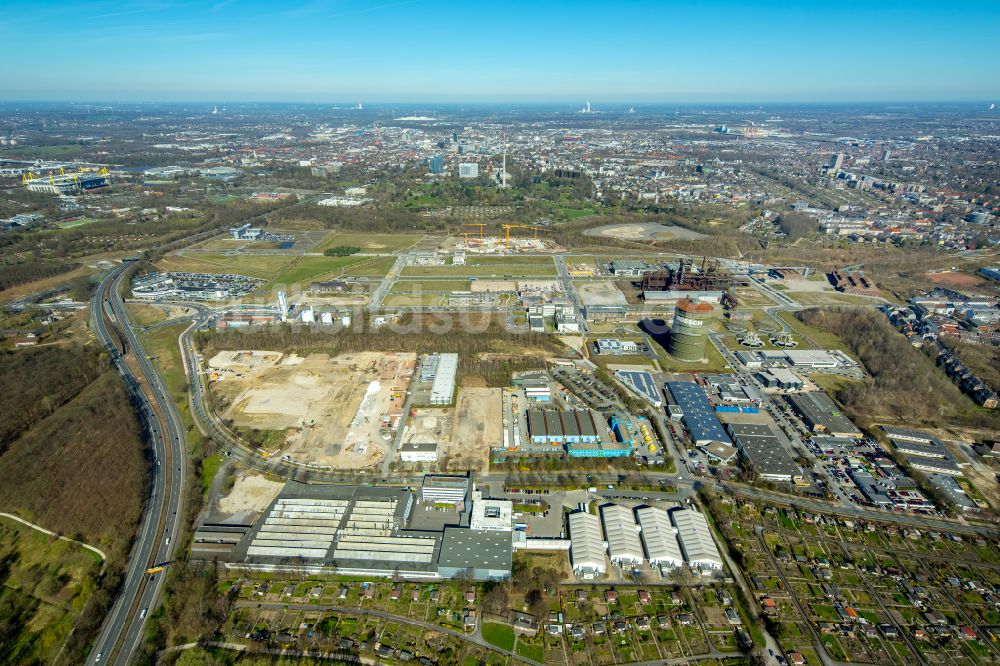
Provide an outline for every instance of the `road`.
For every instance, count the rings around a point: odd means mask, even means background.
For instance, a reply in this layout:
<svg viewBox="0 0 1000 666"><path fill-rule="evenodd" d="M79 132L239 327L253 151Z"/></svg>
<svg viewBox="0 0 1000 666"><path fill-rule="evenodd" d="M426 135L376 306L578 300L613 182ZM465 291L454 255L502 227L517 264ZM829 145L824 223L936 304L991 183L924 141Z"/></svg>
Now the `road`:
<svg viewBox="0 0 1000 666"><path fill-rule="evenodd" d="M564 293L570 297L573 303L574 310L578 319L581 333L586 334L589 330L583 306L577 292L572 283L572 279L565 264L564 258L560 253L553 256L557 270L559 279Z"/></svg>
<svg viewBox="0 0 1000 666"><path fill-rule="evenodd" d="M152 565L172 560L179 541L170 539L181 530L186 462L186 442L182 421L159 373L146 357L138 338L130 328L120 292L121 283L130 264L126 262L113 269L102 281L91 301L91 326L98 340L108 348L113 363L125 380L148 432L154 463L151 467L151 482L141 522L131 552L122 586L85 663L89 664L106 663L127 664L143 643L145 618L158 602L165 576L145 573ZM140 372L136 376L120 352L117 339L104 315L107 310L113 315L117 332L123 337L126 349ZM140 379L145 380L145 389Z"/></svg>
<svg viewBox="0 0 1000 666"><path fill-rule="evenodd" d="M396 279L410 260L410 255L406 253L398 255L392 267L376 289L371 295L367 309L371 311L381 308L383 301Z"/></svg>

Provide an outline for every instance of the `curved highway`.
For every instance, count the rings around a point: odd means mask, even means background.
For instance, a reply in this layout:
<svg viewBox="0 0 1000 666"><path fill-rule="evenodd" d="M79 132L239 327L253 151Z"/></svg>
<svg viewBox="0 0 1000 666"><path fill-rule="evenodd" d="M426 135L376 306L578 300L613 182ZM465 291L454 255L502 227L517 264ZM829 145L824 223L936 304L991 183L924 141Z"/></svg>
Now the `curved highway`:
<svg viewBox="0 0 1000 666"><path fill-rule="evenodd" d="M147 358L137 337L130 327L120 294L121 283L131 263L125 262L111 271L102 281L91 301L91 326L98 340L108 348L113 363L123 377L150 438L152 453L152 476L144 511L119 593L86 660L87 664L127 664L141 646L144 635L143 629L148 613L157 605L164 578L164 573L148 574L146 570L157 564L170 561L178 545L176 539L171 539L181 528L186 461L186 445L183 423L160 375ZM130 353L139 370L138 376L132 371L122 354L121 342L126 355ZM139 379L145 379L145 389Z"/></svg>

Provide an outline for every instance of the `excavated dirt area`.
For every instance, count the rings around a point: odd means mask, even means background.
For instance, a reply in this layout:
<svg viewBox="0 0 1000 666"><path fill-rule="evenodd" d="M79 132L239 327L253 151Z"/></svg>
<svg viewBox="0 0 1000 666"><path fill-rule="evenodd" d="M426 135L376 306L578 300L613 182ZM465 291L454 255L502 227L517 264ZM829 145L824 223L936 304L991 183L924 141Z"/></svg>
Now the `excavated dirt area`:
<svg viewBox="0 0 1000 666"><path fill-rule="evenodd" d="M210 364L222 374L222 381L213 382L212 390L226 406L221 415L243 428L285 432L285 441L279 454L298 462L339 469L357 469L379 465L389 449L389 426L399 418L403 400L415 366L415 354L376 352L360 352L335 356L316 353L303 358L290 356L278 361L235 366L231 357L213 358ZM254 352L254 358L260 358L261 352Z"/></svg>

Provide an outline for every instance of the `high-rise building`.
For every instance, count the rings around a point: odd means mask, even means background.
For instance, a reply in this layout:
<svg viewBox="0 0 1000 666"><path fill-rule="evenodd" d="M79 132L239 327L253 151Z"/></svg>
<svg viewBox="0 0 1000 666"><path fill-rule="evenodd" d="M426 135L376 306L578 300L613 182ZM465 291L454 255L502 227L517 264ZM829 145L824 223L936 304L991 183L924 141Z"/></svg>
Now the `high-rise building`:
<svg viewBox="0 0 1000 666"><path fill-rule="evenodd" d="M429 161L429 167L430 173L435 174L440 174L444 172L445 168L445 162L443 156L432 156Z"/></svg>
<svg viewBox="0 0 1000 666"><path fill-rule="evenodd" d="M840 170L843 164L844 158L845 157L843 153L837 153L832 155L830 160L829 169L832 172L836 172Z"/></svg>
<svg viewBox="0 0 1000 666"><path fill-rule="evenodd" d="M459 178L477 178L479 175L479 165L476 163L461 163L459 166Z"/></svg>
<svg viewBox="0 0 1000 666"><path fill-rule="evenodd" d="M711 304L687 299L683 299L677 302L668 343L668 351L672 356L685 361L700 361L706 357L706 347L713 308Z"/></svg>

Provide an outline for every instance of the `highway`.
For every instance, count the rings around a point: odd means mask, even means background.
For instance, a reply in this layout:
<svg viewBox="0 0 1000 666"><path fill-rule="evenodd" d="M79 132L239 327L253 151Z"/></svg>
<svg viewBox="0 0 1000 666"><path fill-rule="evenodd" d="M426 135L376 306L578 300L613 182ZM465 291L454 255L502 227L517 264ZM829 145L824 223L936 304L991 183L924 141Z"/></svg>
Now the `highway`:
<svg viewBox="0 0 1000 666"><path fill-rule="evenodd" d="M97 339L108 348L113 363L123 377L131 393L142 421L147 428L152 450L151 482L142 519L134 542L121 588L86 660L87 664L128 664L142 644L146 618L158 602L165 575L145 573L154 564L171 561L179 540L170 538L177 535L181 528L186 462L186 443L182 421L160 375L146 357L138 338L129 326L120 291L121 284L130 263L126 262L115 268L103 279L91 301L91 326ZM139 376L135 375L125 360L130 353L139 370ZM121 342L126 346L122 356Z"/></svg>

